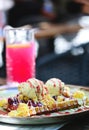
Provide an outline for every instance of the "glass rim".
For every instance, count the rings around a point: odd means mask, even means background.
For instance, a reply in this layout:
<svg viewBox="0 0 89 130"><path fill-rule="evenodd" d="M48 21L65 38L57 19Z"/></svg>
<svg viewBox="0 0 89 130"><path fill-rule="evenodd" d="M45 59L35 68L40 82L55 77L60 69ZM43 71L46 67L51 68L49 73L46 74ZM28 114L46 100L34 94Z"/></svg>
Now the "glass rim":
<svg viewBox="0 0 89 130"><path fill-rule="evenodd" d="M18 30L22 30L25 31L23 30L35 31L37 29L33 28L6 28L5 31L11 31L9 30L13 31L14 29L14 31Z"/></svg>

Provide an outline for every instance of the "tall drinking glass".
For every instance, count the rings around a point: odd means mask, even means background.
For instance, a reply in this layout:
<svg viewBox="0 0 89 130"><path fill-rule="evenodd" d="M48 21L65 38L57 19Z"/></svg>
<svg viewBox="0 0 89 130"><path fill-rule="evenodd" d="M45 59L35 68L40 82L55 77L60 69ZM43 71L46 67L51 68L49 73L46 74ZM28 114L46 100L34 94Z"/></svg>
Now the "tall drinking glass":
<svg viewBox="0 0 89 130"><path fill-rule="evenodd" d="M12 83L19 82L17 83L23 82L27 80L29 78L35 77L35 50L34 37L34 33L32 29L23 29L25 28L18 29L14 29L10 28L12 29L7 29L5 30L6 46L6 63L7 79L7 83Z"/></svg>

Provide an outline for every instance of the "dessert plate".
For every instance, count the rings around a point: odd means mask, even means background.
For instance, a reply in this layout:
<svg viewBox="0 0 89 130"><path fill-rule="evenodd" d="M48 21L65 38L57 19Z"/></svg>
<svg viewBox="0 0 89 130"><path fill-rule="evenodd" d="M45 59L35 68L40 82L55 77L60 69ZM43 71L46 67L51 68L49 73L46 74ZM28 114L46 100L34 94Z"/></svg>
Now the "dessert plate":
<svg viewBox="0 0 89 130"><path fill-rule="evenodd" d="M80 107L82 108L77 108L68 110L60 111L51 113L41 114L43 115L38 115L30 117L11 117L7 116L7 112L5 111L1 108L0 109L0 122L2 122L12 124L32 124L30 125L36 124L34 125L40 124L38 125L43 124L58 123L67 122L75 118L80 118L80 117L85 115L88 114L89 114L89 107ZM18 93L17 86L16 88L12 88L1 90L0 91L0 98L4 97L8 97L14 95ZM83 90L86 94L88 97L89 93L89 88L87 87L78 86L72 85L67 85L71 87L73 91L76 89L78 89Z"/></svg>

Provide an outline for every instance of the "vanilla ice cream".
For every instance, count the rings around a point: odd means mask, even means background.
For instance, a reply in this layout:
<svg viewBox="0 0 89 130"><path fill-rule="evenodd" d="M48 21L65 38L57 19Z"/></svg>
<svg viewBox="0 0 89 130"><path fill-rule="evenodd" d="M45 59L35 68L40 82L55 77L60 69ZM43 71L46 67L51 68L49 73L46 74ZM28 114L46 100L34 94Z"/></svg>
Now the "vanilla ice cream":
<svg viewBox="0 0 89 130"><path fill-rule="evenodd" d="M48 80L45 84L46 88L47 88L48 92L51 96L57 96L61 95L68 96L69 95L69 91L68 87L65 86L64 81L63 83L60 79L54 78L52 78Z"/></svg>
<svg viewBox="0 0 89 130"><path fill-rule="evenodd" d="M25 96L35 101L41 100L46 93L47 95L47 91L43 82L39 80L34 78L31 78L29 79L25 82L20 83L18 87L18 89L20 92L21 93Z"/></svg>

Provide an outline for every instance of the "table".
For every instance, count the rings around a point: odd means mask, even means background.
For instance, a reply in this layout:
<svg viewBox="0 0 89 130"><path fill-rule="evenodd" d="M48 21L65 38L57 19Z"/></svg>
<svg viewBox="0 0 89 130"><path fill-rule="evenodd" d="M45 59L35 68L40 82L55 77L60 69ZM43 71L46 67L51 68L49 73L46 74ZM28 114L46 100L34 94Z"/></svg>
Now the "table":
<svg viewBox="0 0 89 130"><path fill-rule="evenodd" d="M36 31L35 35L36 39L45 38L53 37L61 34L70 33L78 32L79 30L83 28L84 27L82 27L78 24L74 24L70 25L66 24L52 25L47 25L48 24L44 23L41 28L41 25L39 25L39 29L40 30Z"/></svg>
<svg viewBox="0 0 89 130"><path fill-rule="evenodd" d="M82 118L77 120L73 120L73 121L65 125L61 128L58 130L89 130L89 115L86 115L86 116Z"/></svg>
<svg viewBox="0 0 89 130"><path fill-rule="evenodd" d="M2 85L6 84L6 79L5 78L1 78L0 76L0 85Z"/></svg>

